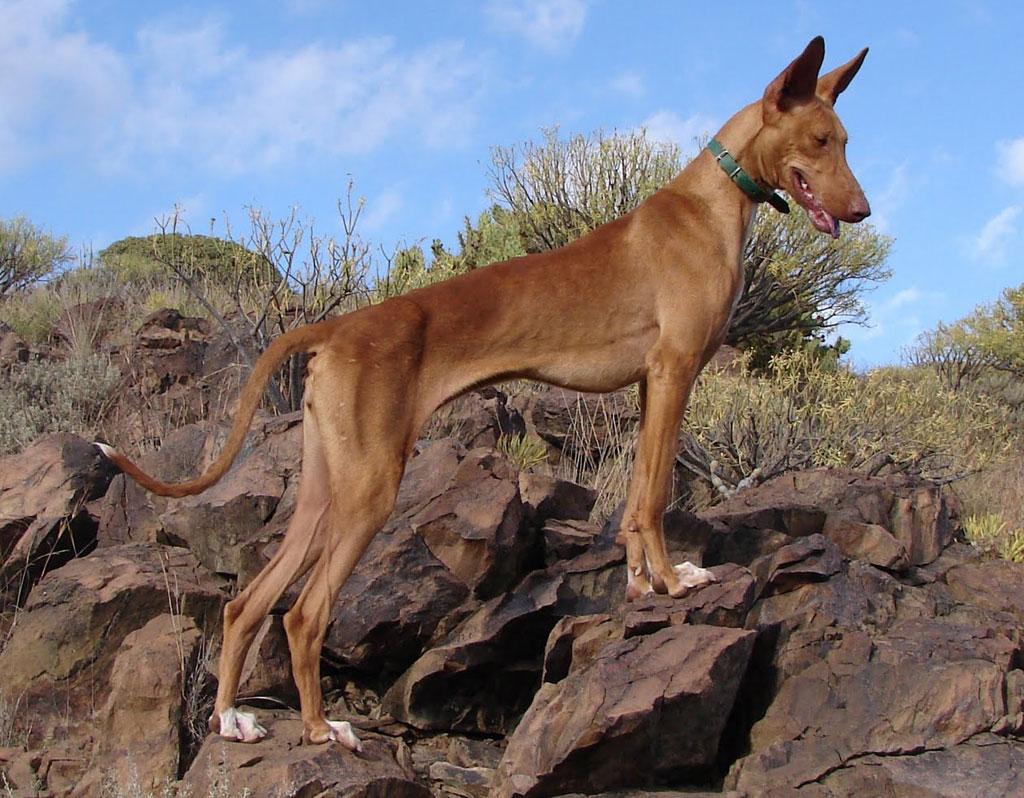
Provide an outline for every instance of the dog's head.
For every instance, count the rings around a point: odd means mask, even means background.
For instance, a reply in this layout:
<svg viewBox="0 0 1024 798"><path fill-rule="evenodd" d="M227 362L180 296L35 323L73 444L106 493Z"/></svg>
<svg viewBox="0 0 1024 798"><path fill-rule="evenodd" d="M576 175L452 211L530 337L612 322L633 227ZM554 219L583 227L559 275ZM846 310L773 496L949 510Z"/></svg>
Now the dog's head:
<svg viewBox="0 0 1024 798"><path fill-rule="evenodd" d="M816 228L835 237L839 236L839 221L859 222L871 214L867 199L847 163L845 151L848 135L834 110L835 99L844 91L858 71L867 53L867 47L846 64L819 78L819 73L824 57L824 40L819 36L812 40L801 55L767 86L762 100L763 128L758 134L763 172L776 188L786 191L805 209Z"/></svg>

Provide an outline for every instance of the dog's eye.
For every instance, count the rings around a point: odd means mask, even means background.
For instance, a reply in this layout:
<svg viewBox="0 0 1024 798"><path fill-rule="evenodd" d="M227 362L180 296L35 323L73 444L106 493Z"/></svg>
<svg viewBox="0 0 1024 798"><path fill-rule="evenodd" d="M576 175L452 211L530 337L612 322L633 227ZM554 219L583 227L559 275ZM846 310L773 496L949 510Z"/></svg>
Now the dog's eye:
<svg viewBox="0 0 1024 798"><path fill-rule="evenodd" d="M814 137L818 145L823 147L827 145L830 137L826 134L824 135L818 135Z"/></svg>

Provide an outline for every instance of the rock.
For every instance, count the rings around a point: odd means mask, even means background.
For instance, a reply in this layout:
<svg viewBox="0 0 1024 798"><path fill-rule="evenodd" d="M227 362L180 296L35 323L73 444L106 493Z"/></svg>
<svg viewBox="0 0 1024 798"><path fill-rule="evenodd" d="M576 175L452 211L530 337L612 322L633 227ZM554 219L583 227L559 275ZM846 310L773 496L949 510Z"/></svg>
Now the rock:
<svg viewBox="0 0 1024 798"><path fill-rule="evenodd" d="M427 651L394 683L384 698L384 708L392 717L422 730L491 733L507 733L525 709L539 683L545 642L559 614L560 592L565 593L561 578L538 572L529 576L513 592L487 601L458 627L443 644Z"/></svg>
<svg viewBox="0 0 1024 798"><path fill-rule="evenodd" d="M888 530L877 524L847 520L833 515L828 517L824 526L823 534L836 544L844 556L850 559L863 559L872 564L888 570L903 571L909 567L909 558L905 547L890 534Z"/></svg>
<svg viewBox="0 0 1024 798"><path fill-rule="evenodd" d="M526 516L530 522L540 527L550 520L571 521L586 521L589 517L597 497L596 491L568 481L542 474L527 472L521 472L518 479L521 498L523 502Z"/></svg>
<svg viewBox="0 0 1024 798"><path fill-rule="evenodd" d="M97 785L106 779L120 785L135 784L141 793L153 791L178 778L185 679L194 673L202 635L190 617L165 614L156 617L126 637L115 659L110 678L110 695L100 714L100 737L94 753L95 764L91 778L84 780Z"/></svg>
<svg viewBox="0 0 1024 798"><path fill-rule="evenodd" d="M435 412L428 423L425 437L432 439L451 437L468 448L485 447L495 447L503 435L523 434L525 428L522 419L517 412L509 408L506 395L492 386L468 392L447 403Z"/></svg>
<svg viewBox="0 0 1024 798"><path fill-rule="evenodd" d="M88 553L95 546L97 523L85 507L86 503L103 494L115 473L113 467L94 445L72 434L60 433L43 438L20 454L0 459L0 597L19 604L23 603L32 587L44 574L59 567L74 557Z"/></svg>
<svg viewBox="0 0 1024 798"><path fill-rule="evenodd" d="M537 390L515 396L509 402L510 407L520 413L527 433L550 443L552 459L565 459L582 464L593 464L614 439L621 435L621 429L634 427L640 417L635 397L627 390L604 394L588 394L555 387L544 386Z"/></svg>
<svg viewBox="0 0 1024 798"><path fill-rule="evenodd" d="M700 514L705 521L722 524L730 529L773 529L795 538L825 532L826 527L843 530L840 521L876 525L885 528L906 550L910 566L931 563L953 539L954 523L958 511L954 500L940 488L924 480L902 475L870 477L854 472L835 469L815 469L781 475L758 486L741 491L720 504Z"/></svg>
<svg viewBox="0 0 1024 798"><path fill-rule="evenodd" d="M298 694L292 675L290 654L282 616L272 613L266 617L257 632L242 667L239 690L240 697L264 696L273 698L290 705L297 705ZM210 662L211 672L216 676L216 662Z"/></svg>
<svg viewBox="0 0 1024 798"><path fill-rule="evenodd" d="M492 768L480 767L464 767L455 765L448 762L438 761L429 767L430 778L439 784L445 795L462 796L469 798L487 798L490 794L490 788L495 772Z"/></svg>
<svg viewBox="0 0 1024 798"><path fill-rule="evenodd" d="M573 791L592 793L615 788L645 785L713 766L718 752L718 744L749 657L755 634L741 630L685 625L608 644L590 665L555 684L544 684L512 736L498 769L495 796L552 796Z"/></svg>
<svg viewBox="0 0 1024 798"><path fill-rule="evenodd" d="M432 554L422 538L405 525L386 528L375 537L334 603L330 623L324 645L329 656L363 673L387 682L409 667L423 652L428 645L436 643L472 610L469 588Z"/></svg>
<svg viewBox="0 0 1024 798"><path fill-rule="evenodd" d="M392 798L431 798L430 790L416 781L411 769L395 759L402 744L362 732L364 753L356 754L338 745L301 746L302 722L290 713L262 711L259 719L270 734L256 745L228 742L214 735L208 737L180 784L194 796L246 794L252 798L300 798L306 796L335 796L339 798L369 798L374 795Z"/></svg>
<svg viewBox="0 0 1024 798"><path fill-rule="evenodd" d="M799 792L813 795L820 784L819 795L877 796L881 798L899 798L903 796L1024 796L1024 744L989 734L980 734L964 744L937 751L926 751L904 756L867 756L848 767L837 770Z"/></svg>
<svg viewBox="0 0 1024 798"><path fill-rule="evenodd" d="M1021 650L1020 632L1007 628L1001 615L986 621L975 610L958 613L914 601L903 607L898 584L891 594L897 602L883 615L868 608L870 604L883 605L878 590L862 592L863 608L828 626L828 617L820 617L821 603L813 610L818 631L814 636L809 625L791 632L776 656L776 668L786 677L764 716L750 731L750 754L734 763L725 784L735 789L782 795L825 778L829 773L872 756L904 755L925 750L951 748L993 728L1015 727L1024 717L1014 718L1024 696L1019 678L1008 674ZM798 658L792 651L796 643L806 652ZM921 617L937 611L949 613L935 617ZM971 624L958 622L959 616L971 619Z"/></svg>
<svg viewBox="0 0 1024 798"><path fill-rule="evenodd" d="M542 531L545 553L545 564L550 565L560 560L570 559L585 552L593 543L600 532L600 528L586 521L570 520L565 521L555 520L549 520L544 525Z"/></svg>
<svg viewBox="0 0 1024 798"><path fill-rule="evenodd" d="M434 556L481 598L490 598L508 589L522 578L534 541L524 525L524 513L514 470L493 450L479 449L470 453L460 462L449 489L409 518L412 527L422 538Z"/></svg>
<svg viewBox="0 0 1024 798"><path fill-rule="evenodd" d="M123 474L117 474L106 493L97 503L100 517L97 541L100 548L135 542L147 542L168 543L160 517L172 500L154 495ZM195 475L197 462L201 462L209 431L204 424L192 424L179 428L168 434L159 450L142 455L137 462L142 469L163 481L176 482L187 480Z"/></svg>
<svg viewBox="0 0 1024 798"><path fill-rule="evenodd" d="M809 581L823 581L840 571L843 560L835 544L820 534L814 534L797 540L784 546L771 555L763 557L754 562L751 567L756 577L761 593L770 595L789 591Z"/></svg>
<svg viewBox="0 0 1024 798"><path fill-rule="evenodd" d="M111 668L123 639L172 607L193 620L197 627L210 633L219 628L221 605L225 597L219 581L204 571L187 549L131 544L103 550L70 562L49 574L36 586L21 613L8 644L0 654L0 670L4 675L5 688L15 692L25 690L26 711L35 716L33 734L46 735L49 720L57 722L89 713L107 694Z"/></svg>
<svg viewBox="0 0 1024 798"><path fill-rule="evenodd" d="M584 616L567 616L560 619L551 630L545 646L543 676L543 682L557 683L566 677L572 668L580 670L588 664L607 643L622 638L624 633L624 622L607 614L595 614Z"/></svg>
<svg viewBox="0 0 1024 798"><path fill-rule="evenodd" d="M734 565L721 565L710 568L718 581L697 588L677 599L659 595L648 595L632 602L624 619L628 637L636 633L648 633L638 628L663 628L670 625L701 624L742 628L748 612L754 601L756 584L753 575L745 568Z"/></svg>
<svg viewBox="0 0 1024 798"><path fill-rule="evenodd" d="M237 575L241 566L240 546L257 534L270 519L285 491L286 482L264 450L257 450L243 460L223 479L205 492L169 503L167 511L161 516L164 533L170 542L190 548L206 568L217 573Z"/></svg>
<svg viewBox="0 0 1024 798"><path fill-rule="evenodd" d="M1020 622L1024 622L1024 564L1002 560L993 560L988 562L970 563L953 566L945 575L945 581L953 597L962 602L976 605L991 610L1013 614Z"/></svg>

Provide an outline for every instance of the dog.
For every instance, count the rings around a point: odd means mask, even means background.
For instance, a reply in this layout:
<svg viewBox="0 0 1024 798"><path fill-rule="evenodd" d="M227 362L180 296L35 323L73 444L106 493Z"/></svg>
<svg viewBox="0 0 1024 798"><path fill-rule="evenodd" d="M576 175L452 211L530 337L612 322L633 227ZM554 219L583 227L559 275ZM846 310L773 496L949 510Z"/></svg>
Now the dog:
<svg viewBox="0 0 1024 798"><path fill-rule="evenodd" d="M608 392L638 382L642 415L635 464L619 535L626 548L629 599L654 591L677 597L714 577L694 564L670 564L662 530L679 427L695 378L725 338L743 283L742 250L760 202L789 211L776 190L785 190L823 234L839 237L840 222L857 223L869 215L870 207L846 160L847 134L832 106L860 68L868 49L820 78L825 42L819 36L767 86L761 99L740 110L682 172L632 211L560 249L501 262L277 337L258 359L240 395L232 429L220 455L201 477L177 485L157 481L110 447L99 444L111 461L146 489L166 497L198 494L220 480L237 456L268 380L286 358L301 351L310 354L304 394L303 462L297 504L282 544L266 567L225 608L218 692L209 727L224 737L251 743L266 735L253 714L234 709L242 662L261 622L287 588L310 570L309 579L284 620L301 707L304 743L333 741L358 751L361 743L348 723L328 720L323 711L319 661L333 601L370 541L390 516L406 463L422 425L437 407L474 387L522 377L585 392Z"/></svg>

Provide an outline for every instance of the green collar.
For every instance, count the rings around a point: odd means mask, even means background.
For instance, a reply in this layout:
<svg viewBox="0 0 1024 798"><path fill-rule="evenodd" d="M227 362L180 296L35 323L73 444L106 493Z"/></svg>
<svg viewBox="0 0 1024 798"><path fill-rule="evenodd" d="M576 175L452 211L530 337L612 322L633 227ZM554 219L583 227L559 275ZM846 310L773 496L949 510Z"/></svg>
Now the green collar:
<svg viewBox="0 0 1024 798"><path fill-rule="evenodd" d="M767 202L782 213L789 213L790 209L788 204L777 192L765 190L739 165L733 157L716 139L712 138L708 143L707 147L713 155L717 163L736 185L751 199L756 203Z"/></svg>

